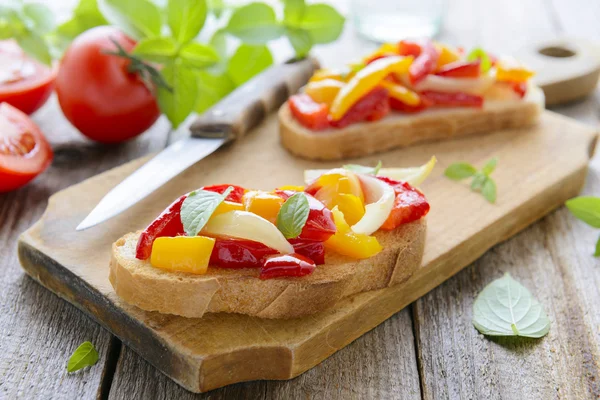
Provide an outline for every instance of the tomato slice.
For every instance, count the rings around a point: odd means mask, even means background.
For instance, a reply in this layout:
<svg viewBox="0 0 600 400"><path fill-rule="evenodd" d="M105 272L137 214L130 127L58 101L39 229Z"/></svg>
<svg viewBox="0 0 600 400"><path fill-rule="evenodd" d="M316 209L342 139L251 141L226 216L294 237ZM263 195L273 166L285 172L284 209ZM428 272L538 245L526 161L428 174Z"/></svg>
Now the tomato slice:
<svg viewBox="0 0 600 400"><path fill-rule="evenodd" d="M5 102L13 106L27 114L31 114L43 105L47 100L53 91L56 74L56 69L52 69L42 64L26 55L13 40L0 41L0 103Z"/></svg>
<svg viewBox="0 0 600 400"><path fill-rule="evenodd" d="M343 128L353 123L364 121L364 120L373 121L383 118L389 111L388 92L385 88L377 87L368 93L351 107L338 121L331 121L331 125L339 128Z"/></svg>
<svg viewBox="0 0 600 400"><path fill-rule="evenodd" d="M207 186L200 188L203 190L219 193L219 194L223 194L228 187L232 187L233 189L231 193L227 196L225 200L238 203L241 203L243 196L247 190L245 188L235 185L226 184L217 185Z"/></svg>
<svg viewBox="0 0 600 400"><path fill-rule="evenodd" d="M418 220L426 215L430 211L430 206L425 197L420 191L406 182L397 181L386 177L378 177L377 178L389 184L394 189L396 196L392 210L389 216L380 229L385 230L392 230L403 224Z"/></svg>
<svg viewBox="0 0 600 400"><path fill-rule="evenodd" d="M310 259L297 253L289 254L274 256L267 258L261 269L260 275L260 279L268 279L280 277L300 277L312 273L316 267L314 262Z"/></svg>
<svg viewBox="0 0 600 400"><path fill-rule="evenodd" d="M248 240L225 238L217 238L210 259L210 266L225 268L257 268L262 266L266 257L273 255L278 254L278 251L258 242Z"/></svg>
<svg viewBox="0 0 600 400"><path fill-rule="evenodd" d="M313 241L323 242L330 238L336 231L336 226L333 220L333 216L330 210L321 202L309 194L305 192L308 198L310 210L307 221L301 233L298 238ZM296 192L287 190L283 191L276 189L275 193L286 200Z"/></svg>
<svg viewBox="0 0 600 400"><path fill-rule="evenodd" d="M444 65L435 75L448 77L465 78L475 78L479 77L481 72L480 61L476 60L477 61L469 62L457 61Z"/></svg>
<svg viewBox="0 0 600 400"><path fill-rule="evenodd" d="M0 192L7 192L23 186L45 170L51 164L53 153L49 144L36 124L25 114L7 103L1 103L0 108Z"/></svg>
<svg viewBox="0 0 600 400"><path fill-rule="evenodd" d="M291 113L300 124L312 130L320 130L327 129L329 126L328 116L329 108L326 103L316 103L311 97L304 93L290 96L288 102Z"/></svg>
<svg viewBox="0 0 600 400"><path fill-rule="evenodd" d="M303 239L291 239L287 241L289 241L294 248L295 253L296 253L309 258L315 262L315 264L320 265L325 263L325 247L323 242L312 241Z"/></svg>
<svg viewBox="0 0 600 400"><path fill-rule="evenodd" d="M418 83L435 70L439 56L438 51L430 40L426 40L421 46L420 54L414 60L409 69L409 76L412 84Z"/></svg>

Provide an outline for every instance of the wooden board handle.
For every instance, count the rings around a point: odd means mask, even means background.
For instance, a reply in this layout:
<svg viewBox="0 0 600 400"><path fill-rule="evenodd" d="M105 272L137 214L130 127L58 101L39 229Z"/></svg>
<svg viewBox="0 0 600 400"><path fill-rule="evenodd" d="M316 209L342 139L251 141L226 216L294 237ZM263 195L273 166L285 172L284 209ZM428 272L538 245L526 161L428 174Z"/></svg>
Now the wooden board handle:
<svg viewBox="0 0 600 400"><path fill-rule="evenodd" d="M311 57L300 60L288 62L270 68L255 77L234 91L221 101L201 115L192 124L190 128L193 137L224 137L229 140L238 139L260 123L268 114L281 106L291 94L296 93L310 78L319 65L318 61Z"/></svg>

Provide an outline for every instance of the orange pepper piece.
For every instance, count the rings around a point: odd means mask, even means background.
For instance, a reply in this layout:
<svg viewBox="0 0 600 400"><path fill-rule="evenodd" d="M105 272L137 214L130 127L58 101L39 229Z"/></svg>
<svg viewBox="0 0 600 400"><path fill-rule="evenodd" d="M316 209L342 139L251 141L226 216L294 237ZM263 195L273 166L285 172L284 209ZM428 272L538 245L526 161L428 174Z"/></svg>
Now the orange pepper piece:
<svg viewBox="0 0 600 400"><path fill-rule="evenodd" d="M421 102L420 96L415 92L412 91L401 85L389 81L383 80L380 85L389 91L388 92L390 97L398 100L407 105L412 106L418 106Z"/></svg>
<svg viewBox="0 0 600 400"><path fill-rule="evenodd" d="M328 78L323 80L310 82L305 86L304 92L312 98L315 102L327 104L329 107L333 102L333 101L339 92L345 84L344 82L334 79Z"/></svg>
<svg viewBox="0 0 600 400"><path fill-rule="evenodd" d="M460 60L460 54L453 49L443 44L435 43L434 45L438 51L439 55L436 67L436 71L442 68L443 66L451 63Z"/></svg>
<svg viewBox="0 0 600 400"><path fill-rule="evenodd" d="M284 202L284 199L272 193L260 191L249 191L244 194L242 201L246 210L256 214L273 223L275 223L280 209Z"/></svg>
<svg viewBox="0 0 600 400"><path fill-rule="evenodd" d="M351 231L350 227L346 221L342 212L335 206L332 211L337 232L325 242L326 248L330 249L340 254L359 259L369 258L377 254L383 249L375 237L356 233Z"/></svg>
<svg viewBox="0 0 600 400"><path fill-rule="evenodd" d="M197 274L205 274L207 270L211 254L215 243L215 239L202 236L178 236L174 237L159 237L153 243L151 257L151 265L155 267L172 271L176 271L187 272Z"/></svg>
<svg viewBox="0 0 600 400"><path fill-rule="evenodd" d="M528 69L513 59L500 59L496 65L497 70L496 77L496 81L521 82L525 82L535 74L534 72Z"/></svg>
<svg viewBox="0 0 600 400"><path fill-rule="evenodd" d="M223 201L215 210L212 215L217 215L225 213L231 211L243 211L245 210L244 205L240 203L227 201Z"/></svg>

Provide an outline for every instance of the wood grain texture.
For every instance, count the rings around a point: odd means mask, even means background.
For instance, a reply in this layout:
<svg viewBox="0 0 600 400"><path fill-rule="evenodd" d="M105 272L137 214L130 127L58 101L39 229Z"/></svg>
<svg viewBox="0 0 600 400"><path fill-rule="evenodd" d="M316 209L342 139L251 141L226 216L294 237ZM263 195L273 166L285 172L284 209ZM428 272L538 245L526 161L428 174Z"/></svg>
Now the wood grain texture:
<svg viewBox="0 0 600 400"><path fill-rule="evenodd" d="M46 206L47 198L56 191L153 149L166 140L164 120L159 123L141 138L107 152L105 148L84 140L63 118L54 99L33 118L47 135L55 151L55 161L50 169L25 188L6 194L0 194L0 398L12 399L21 398L74 398L93 398L99 393L112 336L69 304L63 301L25 275L19 265L16 252L16 242L18 235L40 217ZM99 366L72 375L66 372L67 360L80 343L88 340L95 344L100 354Z"/></svg>

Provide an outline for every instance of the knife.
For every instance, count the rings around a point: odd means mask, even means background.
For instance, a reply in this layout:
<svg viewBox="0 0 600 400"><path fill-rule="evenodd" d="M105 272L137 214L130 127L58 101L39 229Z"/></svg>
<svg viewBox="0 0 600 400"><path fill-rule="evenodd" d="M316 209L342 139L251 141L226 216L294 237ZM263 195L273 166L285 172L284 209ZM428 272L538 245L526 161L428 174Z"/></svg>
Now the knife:
<svg viewBox="0 0 600 400"><path fill-rule="evenodd" d="M119 214L146 197L178 174L215 151L224 144L241 138L260 123L268 114L281 106L291 94L295 93L307 82L319 65L315 58L307 58L300 60L292 61L272 67L251 79L201 115L190 126L191 136L171 144L107 193L85 219L77 226L76 230L83 230L101 223Z"/></svg>

